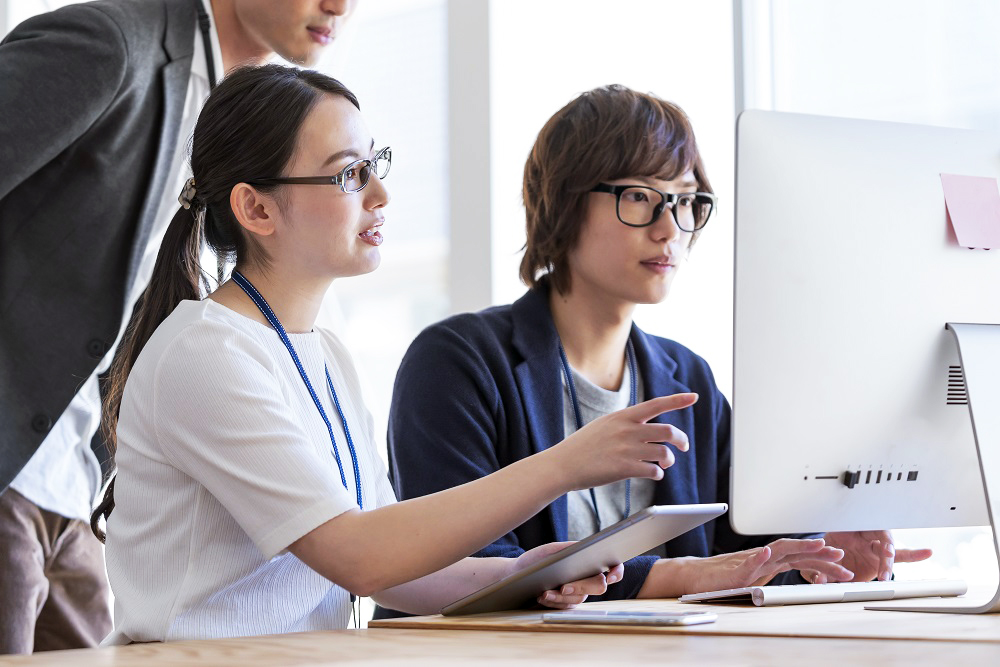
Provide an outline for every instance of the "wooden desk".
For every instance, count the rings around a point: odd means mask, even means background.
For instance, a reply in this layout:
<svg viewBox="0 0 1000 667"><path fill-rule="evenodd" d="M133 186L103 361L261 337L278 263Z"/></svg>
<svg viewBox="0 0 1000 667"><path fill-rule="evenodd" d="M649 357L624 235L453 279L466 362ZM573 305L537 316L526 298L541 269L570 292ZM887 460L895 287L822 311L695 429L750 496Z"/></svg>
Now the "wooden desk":
<svg viewBox="0 0 1000 667"><path fill-rule="evenodd" d="M1000 645L988 642L962 642L786 638L713 636L546 633L514 633L505 631L372 629L335 631L228 640L194 641L56 652L0 659L0 665L79 667L175 667L197 665L207 667L299 667L352 664L361 667L384 667L399 665L454 667L469 665L512 665L520 667L643 665L647 667L666 665L695 665L699 667L756 665L772 667L796 666L879 667L929 665L996 665L1000 659Z"/></svg>
<svg viewBox="0 0 1000 667"><path fill-rule="evenodd" d="M721 635L753 637L792 637L826 639L893 639L900 640L975 641L995 644L996 665L1000 665L1000 614L963 615L957 614L876 611L864 610L864 602L765 607L697 604L693 605L670 600L625 600L584 604L584 608L656 611L680 611L703 610L719 613L718 622L709 624L680 627L573 625L542 623L542 611L526 611L451 617L429 616L369 622L369 628L388 628L472 630L537 632L574 632L579 633Z"/></svg>
<svg viewBox="0 0 1000 667"><path fill-rule="evenodd" d="M974 616L865 611L860 603L759 608L684 605L671 599L588 603L586 607L627 609L711 609L720 613L717 623L679 628L542 625L538 611L450 618L428 617L372 622L368 630L343 630L224 640L192 641L36 654L32 656L0 657L0 666L69 667L174 667L196 665L211 667L298 667L351 664L366 667L397 665L448 667L463 665L572 666L643 665L647 667L676 664L704 666L766 665L771 667L833 665L838 667L906 665L1000 666L1000 614Z"/></svg>

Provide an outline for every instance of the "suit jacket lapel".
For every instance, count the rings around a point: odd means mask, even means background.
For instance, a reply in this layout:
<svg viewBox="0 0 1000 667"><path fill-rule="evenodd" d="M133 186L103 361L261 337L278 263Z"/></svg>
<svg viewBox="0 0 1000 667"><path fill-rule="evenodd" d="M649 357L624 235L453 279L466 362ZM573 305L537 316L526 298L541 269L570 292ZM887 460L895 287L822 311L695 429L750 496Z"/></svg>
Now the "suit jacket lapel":
<svg viewBox="0 0 1000 667"><path fill-rule="evenodd" d="M643 381L644 395L647 400L656 397L689 392L690 388L676 379L677 363L645 333L633 324L630 336L636 355L636 359ZM655 504L682 504L697 502L697 469L694 451L682 452L674 450L676 463L665 471L664 480L657 484L654 499ZM674 424L692 436L694 423L690 416L691 410L678 413L664 413L652 421Z"/></svg>
<svg viewBox="0 0 1000 667"><path fill-rule="evenodd" d="M134 280L160 206L177 145L192 63L196 22L195 6L193 2L166 2L163 7L166 12L166 27L163 46L168 62L161 70L164 103L161 130L152 176L142 208L129 262L127 278L130 286Z"/></svg>
<svg viewBox="0 0 1000 667"><path fill-rule="evenodd" d="M563 392L558 347L558 336L549 310L546 291L532 289L512 305L513 345L522 358L513 371L520 393L533 453L543 451L564 439L563 414ZM565 541L567 537L567 496L561 496L548 507L557 541Z"/></svg>
<svg viewBox="0 0 1000 667"><path fill-rule="evenodd" d="M633 323L630 336L636 355L636 361L643 380L644 394L646 399L690 391L688 387L674 378L677 368L677 362L666 354L661 347L651 340L649 336Z"/></svg>

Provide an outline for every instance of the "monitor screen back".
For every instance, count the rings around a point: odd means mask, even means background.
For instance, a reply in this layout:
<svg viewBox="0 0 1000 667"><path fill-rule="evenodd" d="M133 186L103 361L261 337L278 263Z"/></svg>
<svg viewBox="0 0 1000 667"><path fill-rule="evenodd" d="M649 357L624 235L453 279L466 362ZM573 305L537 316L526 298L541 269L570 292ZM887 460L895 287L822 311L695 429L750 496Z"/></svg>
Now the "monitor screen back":
<svg viewBox="0 0 1000 667"><path fill-rule="evenodd" d="M989 524L968 406L962 399L958 350L946 322L1000 323L1000 251L960 247L947 219L940 173L1000 177L1000 138L970 131L751 110L740 116L737 129L737 166L732 490L730 518L737 532L752 534ZM844 484L847 471L859 473L853 489Z"/></svg>

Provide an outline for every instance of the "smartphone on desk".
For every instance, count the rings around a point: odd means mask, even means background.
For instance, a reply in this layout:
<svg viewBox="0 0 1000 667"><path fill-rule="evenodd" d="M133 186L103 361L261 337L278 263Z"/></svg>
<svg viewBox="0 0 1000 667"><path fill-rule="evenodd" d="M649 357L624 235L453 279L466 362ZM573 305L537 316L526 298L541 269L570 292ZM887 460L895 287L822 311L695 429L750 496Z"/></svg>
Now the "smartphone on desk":
<svg viewBox="0 0 1000 667"><path fill-rule="evenodd" d="M682 626L710 623L717 620L717 614L713 612L699 611L673 612L639 611L571 610L559 612L546 613L541 616L544 623L635 625Z"/></svg>

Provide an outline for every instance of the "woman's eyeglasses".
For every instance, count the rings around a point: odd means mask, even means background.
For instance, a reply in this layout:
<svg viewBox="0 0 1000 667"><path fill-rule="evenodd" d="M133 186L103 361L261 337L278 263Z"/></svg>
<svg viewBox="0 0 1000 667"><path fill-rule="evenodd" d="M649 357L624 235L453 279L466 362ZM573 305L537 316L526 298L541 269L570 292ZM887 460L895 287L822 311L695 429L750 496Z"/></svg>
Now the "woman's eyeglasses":
<svg viewBox="0 0 1000 667"><path fill-rule="evenodd" d="M344 193L352 193L360 191L367 185L372 173L376 174L380 180L386 178L391 165L391 147L385 147L377 152L373 158L357 160L349 164L334 176L267 178L246 181L251 185L307 184L324 185L339 185Z"/></svg>

